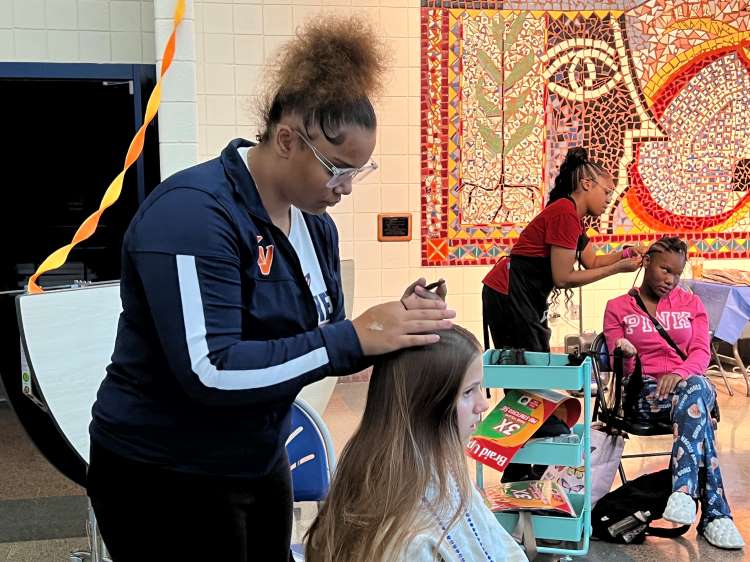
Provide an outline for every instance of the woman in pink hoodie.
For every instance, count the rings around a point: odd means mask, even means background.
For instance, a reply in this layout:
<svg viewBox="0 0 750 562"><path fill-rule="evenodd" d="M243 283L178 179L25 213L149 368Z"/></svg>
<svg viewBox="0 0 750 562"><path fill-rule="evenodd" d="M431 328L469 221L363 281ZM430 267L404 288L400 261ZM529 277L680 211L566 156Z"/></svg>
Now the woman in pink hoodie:
<svg viewBox="0 0 750 562"><path fill-rule="evenodd" d="M715 390L704 375L710 358L708 320L703 304L697 296L677 286L686 263L687 247L678 237L665 237L654 243L643 258L644 278L640 288L607 302L604 319L604 331L609 350L620 347L629 359L626 364L626 374L632 372L636 353L640 359L643 373L643 384L636 403L637 412L644 418L669 420L673 424L674 442L672 451L673 491L669 498L663 518L678 524L692 524L696 516L696 499L701 502L701 517L698 530L710 544L722 548L743 548L744 542L734 522L726 499L715 446L715 439L710 414L716 399ZM699 471L705 467L705 478L699 478Z"/></svg>

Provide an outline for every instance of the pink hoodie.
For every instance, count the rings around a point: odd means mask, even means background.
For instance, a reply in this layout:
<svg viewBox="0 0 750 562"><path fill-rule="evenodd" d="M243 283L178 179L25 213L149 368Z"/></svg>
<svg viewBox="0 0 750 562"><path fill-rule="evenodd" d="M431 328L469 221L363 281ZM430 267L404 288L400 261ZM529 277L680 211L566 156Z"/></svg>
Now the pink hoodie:
<svg viewBox="0 0 750 562"><path fill-rule="evenodd" d="M634 297L627 294L611 300L607 303L604 316L604 332L608 348L612 354L618 339L625 338L631 342L637 350L641 361L643 374L659 378L666 374L677 374L686 379L689 375L704 374L710 360L708 319L704 306L697 296L681 288L677 287L658 302L656 317L676 344L687 356L685 362L659 334L646 314L637 304ZM634 363L632 359L626 363L626 371L631 372Z"/></svg>

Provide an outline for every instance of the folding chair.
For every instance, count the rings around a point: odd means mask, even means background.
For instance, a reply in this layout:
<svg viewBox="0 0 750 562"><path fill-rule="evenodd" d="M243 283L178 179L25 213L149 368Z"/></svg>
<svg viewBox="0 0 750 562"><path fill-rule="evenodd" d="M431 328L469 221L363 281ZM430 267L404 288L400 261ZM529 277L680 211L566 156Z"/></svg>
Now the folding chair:
<svg viewBox="0 0 750 562"><path fill-rule="evenodd" d="M615 373L611 367L610 356L604 333L597 335L592 345L593 365L593 373L597 383L597 395L594 406L593 421L599 420L609 427L632 435L643 436L672 435L672 426L670 422L650 421L641 419L631 420L624 417L622 410L623 388L622 373ZM627 454L622 455L622 459L667 456L671 456L671 451L649 453ZM623 484L628 481L621 461L618 468L621 480ZM604 372L612 383L606 387L602 384Z"/></svg>
<svg viewBox="0 0 750 562"><path fill-rule="evenodd" d="M712 337L711 341L712 363L709 367L706 374L711 375L719 374L723 378L730 396L733 396L733 391L726 378L735 378L735 375L739 375L744 379L746 386L746 395L750 398L750 368L746 367L739 351L739 347L740 341L750 339L750 323L747 323L741 333L739 339L732 344L723 341L715 337L713 332L709 332ZM724 346L731 348L731 356L724 354L720 346ZM724 367L724 363L731 366L731 375Z"/></svg>
<svg viewBox="0 0 750 562"><path fill-rule="evenodd" d="M707 375L720 375L723 379L725 385L730 396L734 396L734 392L727 379L727 373L724 367L724 361L737 364L738 358L741 365L742 363L738 353L736 343L734 347L733 345L735 357L730 357L720 354L718 347L721 341L714 337L713 332L709 332L710 339L711 362L706 372ZM750 385L748 385L748 396L750 396Z"/></svg>
<svg viewBox="0 0 750 562"><path fill-rule="evenodd" d="M292 476L294 502L315 501L319 509L328 492L335 467L335 455L332 441L327 428L319 414L301 398L296 398L292 408L292 430L286 444ZM304 561L304 544L293 544L292 549L295 561ZM295 508L295 520L299 517L299 510Z"/></svg>

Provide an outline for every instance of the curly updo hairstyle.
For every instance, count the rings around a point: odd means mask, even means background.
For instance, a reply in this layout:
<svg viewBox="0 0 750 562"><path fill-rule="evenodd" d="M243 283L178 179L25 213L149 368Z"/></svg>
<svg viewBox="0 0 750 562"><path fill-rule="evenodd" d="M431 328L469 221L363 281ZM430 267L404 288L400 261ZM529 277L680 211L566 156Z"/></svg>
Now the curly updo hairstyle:
<svg viewBox="0 0 750 562"><path fill-rule="evenodd" d="M360 16L341 17L325 16L308 22L297 30L296 37L282 47L277 59L275 72L261 110L262 127L257 137L259 142L267 141L284 114L295 114L301 116L306 132L317 125L331 144L340 144L344 141L343 126L357 125L372 131L376 126L376 118L371 98L379 93L386 66L384 46L367 19Z"/></svg>

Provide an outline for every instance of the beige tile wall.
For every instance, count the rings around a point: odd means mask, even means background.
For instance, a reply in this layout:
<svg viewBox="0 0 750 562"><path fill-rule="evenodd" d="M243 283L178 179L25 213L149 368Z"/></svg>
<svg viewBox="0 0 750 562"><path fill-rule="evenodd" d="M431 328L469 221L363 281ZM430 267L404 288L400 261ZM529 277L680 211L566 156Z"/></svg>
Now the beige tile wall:
<svg viewBox="0 0 750 562"><path fill-rule="evenodd" d="M29 62L101 62L124 63L155 63L154 35L154 0L0 0L0 61Z"/></svg>
<svg viewBox="0 0 750 562"><path fill-rule="evenodd" d="M291 37L294 29L308 18L332 11L338 13L364 12L370 17L391 47L392 65L384 95L376 104L379 118L379 136L374 156L380 165L379 172L368 177L367 183L355 186L354 194L331 211L340 231L342 259L353 259L355 263L354 315L379 302L398 297L409 282L422 274L429 279L444 277L448 280L451 305L457 310L459 322L481 336L481 280L489 267L422 268L420 263L419 220L420 203L419 176L419 97L420 35L419 2L415 0L307 0L207 1L195 1L199 160L212 158L235 136L252 138L256 132L257 118L254 111L267 63L280 45ZM625 292L633 282L633 275L621 275L584 288L583 315L585 329L600 331L602 314L607 300ZM415 238L410 242L379 243L376 239L376 216L378 212L412 212ZM572 326L559 319L553 323L553 345L560 345L565 334L577 332L578 320L572 320ZM750 267L749 262L720 262L722 267Z"/></svg>
<svg viewBox="0 0 750 562"><path fill-rule="evenodd" d="M198 114L196 76L196 41L197 37L194 6L192 0L187 0L183 20L176 31L176 47L172 63L163 80L161 102L158 115L161 177L165 178L177 171L193 165L198 161ZM162 57L166 46L173 29L176 0L155 0L154 8L157 76L161 75Z"/></svg>

